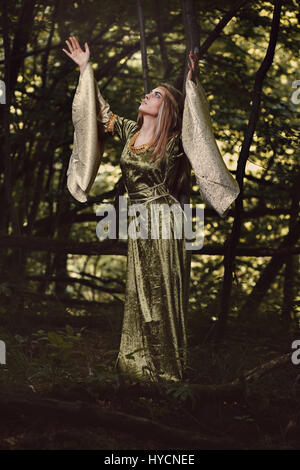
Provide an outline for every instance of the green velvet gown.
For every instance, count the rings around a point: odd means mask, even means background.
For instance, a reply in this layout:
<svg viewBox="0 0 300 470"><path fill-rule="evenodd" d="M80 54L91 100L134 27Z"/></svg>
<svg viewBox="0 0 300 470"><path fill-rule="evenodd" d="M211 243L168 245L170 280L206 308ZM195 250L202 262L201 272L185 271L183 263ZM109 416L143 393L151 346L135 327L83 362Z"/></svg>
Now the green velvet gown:
<svg viewBox="0 0 300 470"><path fill-rule="evenodd" d="M128 194L128 211L131 204L146 204L148 217L148 238L134 238L128 235L128 246L126 292L120 349L115 366L119 370L138 380L162 381L167 380L179 381L184 377L187 361L187 344L186 321L189 294L191 251L185 249L184 231L181 238L175 238L174 229L174 218L170 217L170 238L163 238L162 224L166 223L165 217L151 218L151 205L164 203L170 206L177 203L176 217L182 217L182 227L184 223L183 213L178 202L167 190L177 176L179 159L185 157L178 147L180 135L173 137L168 141L164 165L151 162L151 149L141 150L132 146L133 138L138 130L136 122L114 115L113 132L122 140L124 147L120 160L120 165ZM156 228L159 235L155 238L151 238L151 223L160 224ZM137 215L128 216L128 224L135 223Z"/></svg>
<svg viewBox="0 0 300 470"><path fill-rule="evenodd" d="M100 165L104 147L103 132L111 132L119 136L124 145L120 165L129 197L128 206L141 203L147 207L148 221L153 221L151 209L157 204L180 205L168 191L181 173L179 168L182 158L188 158L198 182L200 195L205 203L214 208L221 218L226 217L230 206L239 194L239 185L226 167L215 140L206 96L198 78L195 83L191 80L186 80L182 133L169 139L163 165L151 161L151 153L149 149L142 151L132 146L138 129L136 122L115 115L101 94L95 79L92 66L89 62L80 77L72 105L72 120L74 127L73 149L67 172L67 186L73 197L82 204L86 202ZM178 381L184 378L187 362L187 344L186 321L189 295L191 251L186 249L186 239L175 236L174 221L185 218L180 210L169 225L171 235L168 240L162 235L166 220L164 216L152 223L158 230L159 237L135 238L128 235L127 281L120 349L115 366L120 370L139 380L161 381L166 380ZM127 218L128 226L139 217L131 215ZM180 138L185 152L180 151Z"/></svg>

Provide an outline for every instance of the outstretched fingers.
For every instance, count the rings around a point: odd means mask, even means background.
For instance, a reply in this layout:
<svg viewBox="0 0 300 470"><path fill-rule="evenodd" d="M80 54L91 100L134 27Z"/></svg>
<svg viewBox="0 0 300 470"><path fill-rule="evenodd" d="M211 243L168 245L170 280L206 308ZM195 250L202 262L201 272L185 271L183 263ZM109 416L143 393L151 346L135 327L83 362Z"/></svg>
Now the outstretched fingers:
<svg viewBox="0 0 300 470"><path fill-rule="evenodd" d="M85 48L83 49L82 49L78 40L75 36L70 36L67 41L66 39L65 41L68 46L69 50L69 53L65 48L61 49L76 63L80 65L81 62L84 61L84 56L88 60L90 53L89 47L87 42L84 43Z"/></svg>
<svg viewBox="0 0 300 470"><path fill-rule="evenodd" d="M73 37L70 36L70 40L72 44L72 49L74 50L76 47L76 45L75 45Z"/></svg>
<svg viewBox="0 0 300 470"><path fill-rule="evenodd" d="M65 41L67 44L69 48L69 52L70 51L69 53L66 49L63 48L62 50L70 57L72 57L72 47L68 41L69 40L65 40Z"/></svg>
<svg viewBox="0 0 300 470"><path fill-rule="evenodd" d="M77 48L81 49L80 43L79 43L78 39L74 36L73 38L75 46L75 48Z"/></svg>
<svg viewBox="0 0 300 470"><path fill-rule="evenodd" d="M70 57L71 57L71 55L66 49L62 48L63 51Z"/></svg>
<svg viewBox="0 0 300 470"><path fill-rule="evenodd" d="M69 48L70 52L72 52L73 47L71 43L67 40L64 41L67 43L67 44Z"/></svg>

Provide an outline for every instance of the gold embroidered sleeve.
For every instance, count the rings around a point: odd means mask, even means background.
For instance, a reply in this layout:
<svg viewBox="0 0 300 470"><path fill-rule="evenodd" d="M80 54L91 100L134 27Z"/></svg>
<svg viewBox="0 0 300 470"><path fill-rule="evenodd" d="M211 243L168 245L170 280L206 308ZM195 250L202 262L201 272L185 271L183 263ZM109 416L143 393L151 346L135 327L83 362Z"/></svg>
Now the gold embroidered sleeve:
<svg viewBox="0 0 300 470"><path fill-rule="evenodd" d="M111 126L113 129L112 131L113 135L117 135L123 144L125 145L128 139L130 139L133 135L138 129L138 127L136 121L131 120L124 117L118 116L120 115L115 115L114 119L113 117L113 122Z"/></svg>
<svg viewBox="0 0 300 470"><path fill-rule="evenodd" d="M114 129L114 125L117 115L113 113L112 112L107 123L106 128L106 132L113 133Z"/></svg>
<svg viewBox="0 0 300 470"><path fill-rule="evenodd" d="M131 120L120 116L112 112L108 103L103 97L100 92L97 86L98 100L98 105L97 120L103 124L105 133L110 133L113 135L117 135L124 144L125 144L127 140L137 128L137 123Z"/></svg>
<svg viewBox="0 0 300 470"><path fill-rule="evenodd" d="M104 132L106 133L110 133L113 135L117 135L124 144L126 143L127 139L131 136L133 132L137 130L137 123L131 120L120 116L116 114L111 111L109 103L105 100L100 91L97 83L94 78L95 84L95 88L97 91L97 97L98 97L96 105L97 109L97 120L103 124Z"/></svg>

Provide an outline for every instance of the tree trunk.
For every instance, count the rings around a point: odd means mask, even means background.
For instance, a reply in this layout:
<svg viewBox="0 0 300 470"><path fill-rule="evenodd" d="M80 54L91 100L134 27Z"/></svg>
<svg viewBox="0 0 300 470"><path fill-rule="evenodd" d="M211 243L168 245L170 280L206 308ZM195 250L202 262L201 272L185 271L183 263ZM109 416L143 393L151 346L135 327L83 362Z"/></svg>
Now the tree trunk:
<svg viewBox="0 0 300 470"><path fill-rule="evenodd" d="M172 66L171 62L169 60L168 55L165 44L164 37L164 26L163 19L166 12L165 5L159 0L155 0L155 19L157 27L157 32L160 49L164 70L164 75L163 79L167 81L171 74Z"/></svg>
<svg viewBox="0 0 300 470"><path fill-rule="evenodd" d="M143 73L144 89L145 94L149 93L150 89L149 84L148 69L147 58L146 37L145 33L144 20L142 7L141 0L137 0L138 16L140 32L141 56L142 54L142 69Z"/></svg>
<svg viewBox="0 0 300 470"><path fill-rule="evenodd" d="M295 285L297 280L299 271L298 268L298 256L293 255L289 255L286 259L285 271L284 284L284 295L282 311L282 320L287 326L293 318L294 320L293 311L296 290ZM289 226L289 230L291 230L292 226L296 223L298 216L300 193L300 176L298 176L298 182L295 184L292 198L291 213Z"/></svg>
<svg viewBox="0 0 300 470"><path fill-rule="evenodd" d="M248 296L246 301L239 313L239 319L242 320L253 314L257 311L264 296L280 270L286 261L286 255L284 255L277 253L272 258L263 271L251 294ZM281 244L279 248L279 252L282 248L294 245L300 237L300 220L291 227L290 231Z"/></svg>
<svg viewBox="0 0 300 470"><path fill-rule="evenodd" d="M186 43L185 64L183 81L182 86L183 93L185 93L185 84L187 77L188 71L189 51L197 47L199 51L200 43L200 37L199 26L198 26L194 0L182 0L182 11L185 30L186 36Z"/></svg>
<svg viewBox="0 0 300 470"><path fill-rule="evenodd" d="M222 340L225 332L230 306L230 298L232 286L232 274L234 270L234 266L237 246L239 241L241 230L243 206L243 181L245 172L245 168L249 155L250 148L257 123L260 109L262 89L265 77L273 61L279 30L282 0L276 0L275 3L271 29L270 38L267 51L263 61L256 74L253 95L253 101L250 113L249 121L238 162L237 171L237 178L240 188L240 193L236 200L235 207L235 216L232 231L228 239L225 244L224 269L224 278L221 297L220 310L216 332L216 343Z"/></svg>

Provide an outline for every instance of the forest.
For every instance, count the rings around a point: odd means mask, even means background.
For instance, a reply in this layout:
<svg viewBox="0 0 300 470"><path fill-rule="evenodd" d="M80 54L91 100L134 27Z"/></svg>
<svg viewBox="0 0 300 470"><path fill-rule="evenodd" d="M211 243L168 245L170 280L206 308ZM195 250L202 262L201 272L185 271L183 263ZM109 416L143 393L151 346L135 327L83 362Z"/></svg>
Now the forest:
<svg viewBox="0 0 300 470"><path fill-rule="evenodd" d="M1 8L0 89L1 206L0 211L1 274L0 285L0 450L131 450L171 449L294 450L300 448L300 388L299 217L300 182L299 141L300 83L300 0L209 0L39 0L4 1ZM197 46L199 59L198 74L208 100L215 138L228 169L239 183L240 193L224 219L206 204L204 213L205 233L203 248L192 252L190 290L187 320L188 342L188 368L184 381L150 386L137 382L133 384L114 368L120 342L126 283L127 240L97 239L97 208L104 203L116 204L118 196L125 194L119 162L123 147L117 136L108 136L98 173L86 203L76 201L67 188L67 171L73 146L72 104L79 78L79 68L62 52L70 35L89 45L94 76L101 91L114 113L136 121L138 106L144 94L161 82L168 82L184 93L189 51ZM192 171L191 205L202 204L198 183Z"/></svg>

